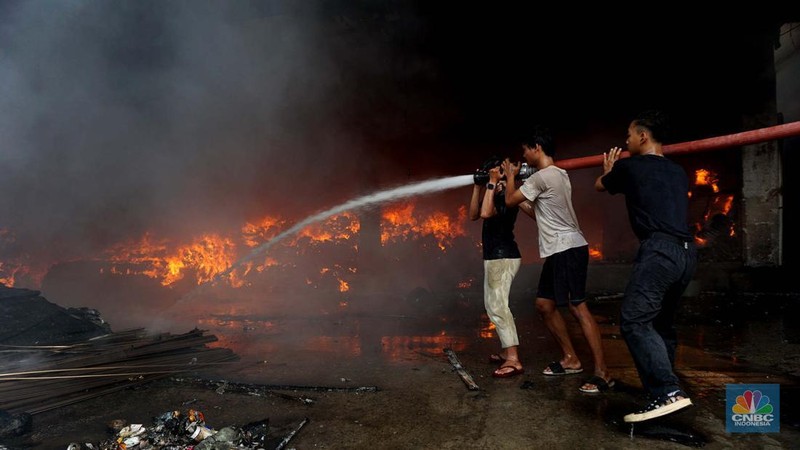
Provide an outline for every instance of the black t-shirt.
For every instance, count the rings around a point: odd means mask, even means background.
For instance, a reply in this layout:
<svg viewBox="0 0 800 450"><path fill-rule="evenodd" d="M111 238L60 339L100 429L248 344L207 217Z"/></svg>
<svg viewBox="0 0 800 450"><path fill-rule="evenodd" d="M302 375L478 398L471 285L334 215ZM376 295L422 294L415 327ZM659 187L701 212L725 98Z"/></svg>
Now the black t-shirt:
<svg viewBox="0 0 800 450"><path fill-rule="evenodd" d="M482 234L483 254L483 259L488 260L508 258L521 258L521 256L513 232L516 219L519 211L518 207L507 208L505 202L505 197L503 192L494 194L494 202L497 213L493 216L483 220Z"/></svg>
<svg viewBox="0 0 800 450"><path fill-rule="evenodd" d="M610 194L621 193L625 195L630 224L635 234L640 240L645 239L655 232L666 233L688 241L692 240L688 222L688 198L689 182L685 170L678 164L664 157L655 155L635 155L615 162L612 170L602 178L602 184Z"/></svg>

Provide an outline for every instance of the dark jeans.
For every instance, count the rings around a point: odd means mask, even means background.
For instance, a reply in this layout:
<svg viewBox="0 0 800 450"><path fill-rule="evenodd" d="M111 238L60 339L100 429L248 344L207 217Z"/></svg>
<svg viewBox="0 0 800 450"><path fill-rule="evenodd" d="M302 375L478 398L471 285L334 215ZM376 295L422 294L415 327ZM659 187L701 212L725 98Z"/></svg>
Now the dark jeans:
<svg viewBox="0 0 800 450"><path fill-rule="evenodd" d="M659 238L651 238L642 241L625 294L621 309L620 329L634 361L644 388L651 396L658 397L679 389L679 381L673 370L677 343L677 335L674 323L678 302L693 276L696 269L697 257L696 247L691 243L685 244Z"/></svg>

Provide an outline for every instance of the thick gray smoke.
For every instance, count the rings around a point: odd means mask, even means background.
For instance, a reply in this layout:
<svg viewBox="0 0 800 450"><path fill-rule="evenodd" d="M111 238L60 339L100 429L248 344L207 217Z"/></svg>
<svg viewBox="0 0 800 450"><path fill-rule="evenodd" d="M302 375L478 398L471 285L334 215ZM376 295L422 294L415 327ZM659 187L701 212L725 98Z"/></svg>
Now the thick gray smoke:
<svg viewBox="0 0 800 450"><path fill-rule="evenodd" d="M301 148L302 138L290 120L293 115L309 113L314 119L312 101L321 106L330 83L326 61L312 55L315 28L302 24L297 16L255 14L244 3L211 2L21 2L6 6L2 27L3 46L0 58L0 83L5 91L0 98L1 157L2 225L12 229L25 244L56 248L69 254L84 246L87 250L154 227L167 230L240 218L256 195L244 195L270 185L261 181L271 175L269 167L284 163L287 150ZM233 196L243 201L227 201Z"/></svg>
<svg viewBox="0 0 800 450"><path fill-rule="evenodd" d="M1 249L6 253L49 254L52 260L90 256L110 244L148 231L169 236L240 227L246 220L273 213L298 218L350 197L347 182L359 167L376 170L381 164L364 145L361 130L375 128L374 123L355 123L369 117L370 105L355 102L356 94L368 96L397 90L390 77L381 87L362 82L393 68L377 59L377 55L392 55L391 36L380 40L381 30L353 33L353 17L310 2L137 1L133 2L66 1L62 2L7 2L0 6L0 206L0 228L14 233ZM342 182L338 193L330 182ZM418 74L426 68L406 69Z"/></svg>

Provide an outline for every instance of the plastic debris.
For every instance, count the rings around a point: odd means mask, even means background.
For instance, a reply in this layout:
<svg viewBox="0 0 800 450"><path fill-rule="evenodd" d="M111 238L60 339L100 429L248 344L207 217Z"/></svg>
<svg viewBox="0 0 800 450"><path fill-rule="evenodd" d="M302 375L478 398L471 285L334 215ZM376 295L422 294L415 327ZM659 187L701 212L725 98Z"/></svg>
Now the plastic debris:
<svg viewBox="0 0 800 450"><path fill-rule="evenodd" d="M249 423L241 427L229 426L217 429L207 424L205 415L201 410L190 409L183 412L176 410L165 412L153 418L153 425L147 427L142 424L124 425L128 423L123 419L115 419L108 423L109 430L113 432L113 437L97 444L89 443L70 443L66 450L197 450L264 449L267 442L269 430L269 420L265 419ZM122 426L114 433L114 427Z"/></svg>

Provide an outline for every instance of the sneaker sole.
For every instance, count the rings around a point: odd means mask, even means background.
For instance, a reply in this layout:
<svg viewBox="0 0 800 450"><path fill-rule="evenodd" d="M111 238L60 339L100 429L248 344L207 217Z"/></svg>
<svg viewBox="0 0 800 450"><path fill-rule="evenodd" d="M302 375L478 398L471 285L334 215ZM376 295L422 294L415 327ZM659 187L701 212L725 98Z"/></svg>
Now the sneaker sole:
<svg viewBox="0 0 800 450"><path fill-rule="evenodd" d="M634 423L652 419L666 415L692 405L691 399L685 398L656 409L642 413L634 413L624 416L624 422L630 423Z"/></svg>

